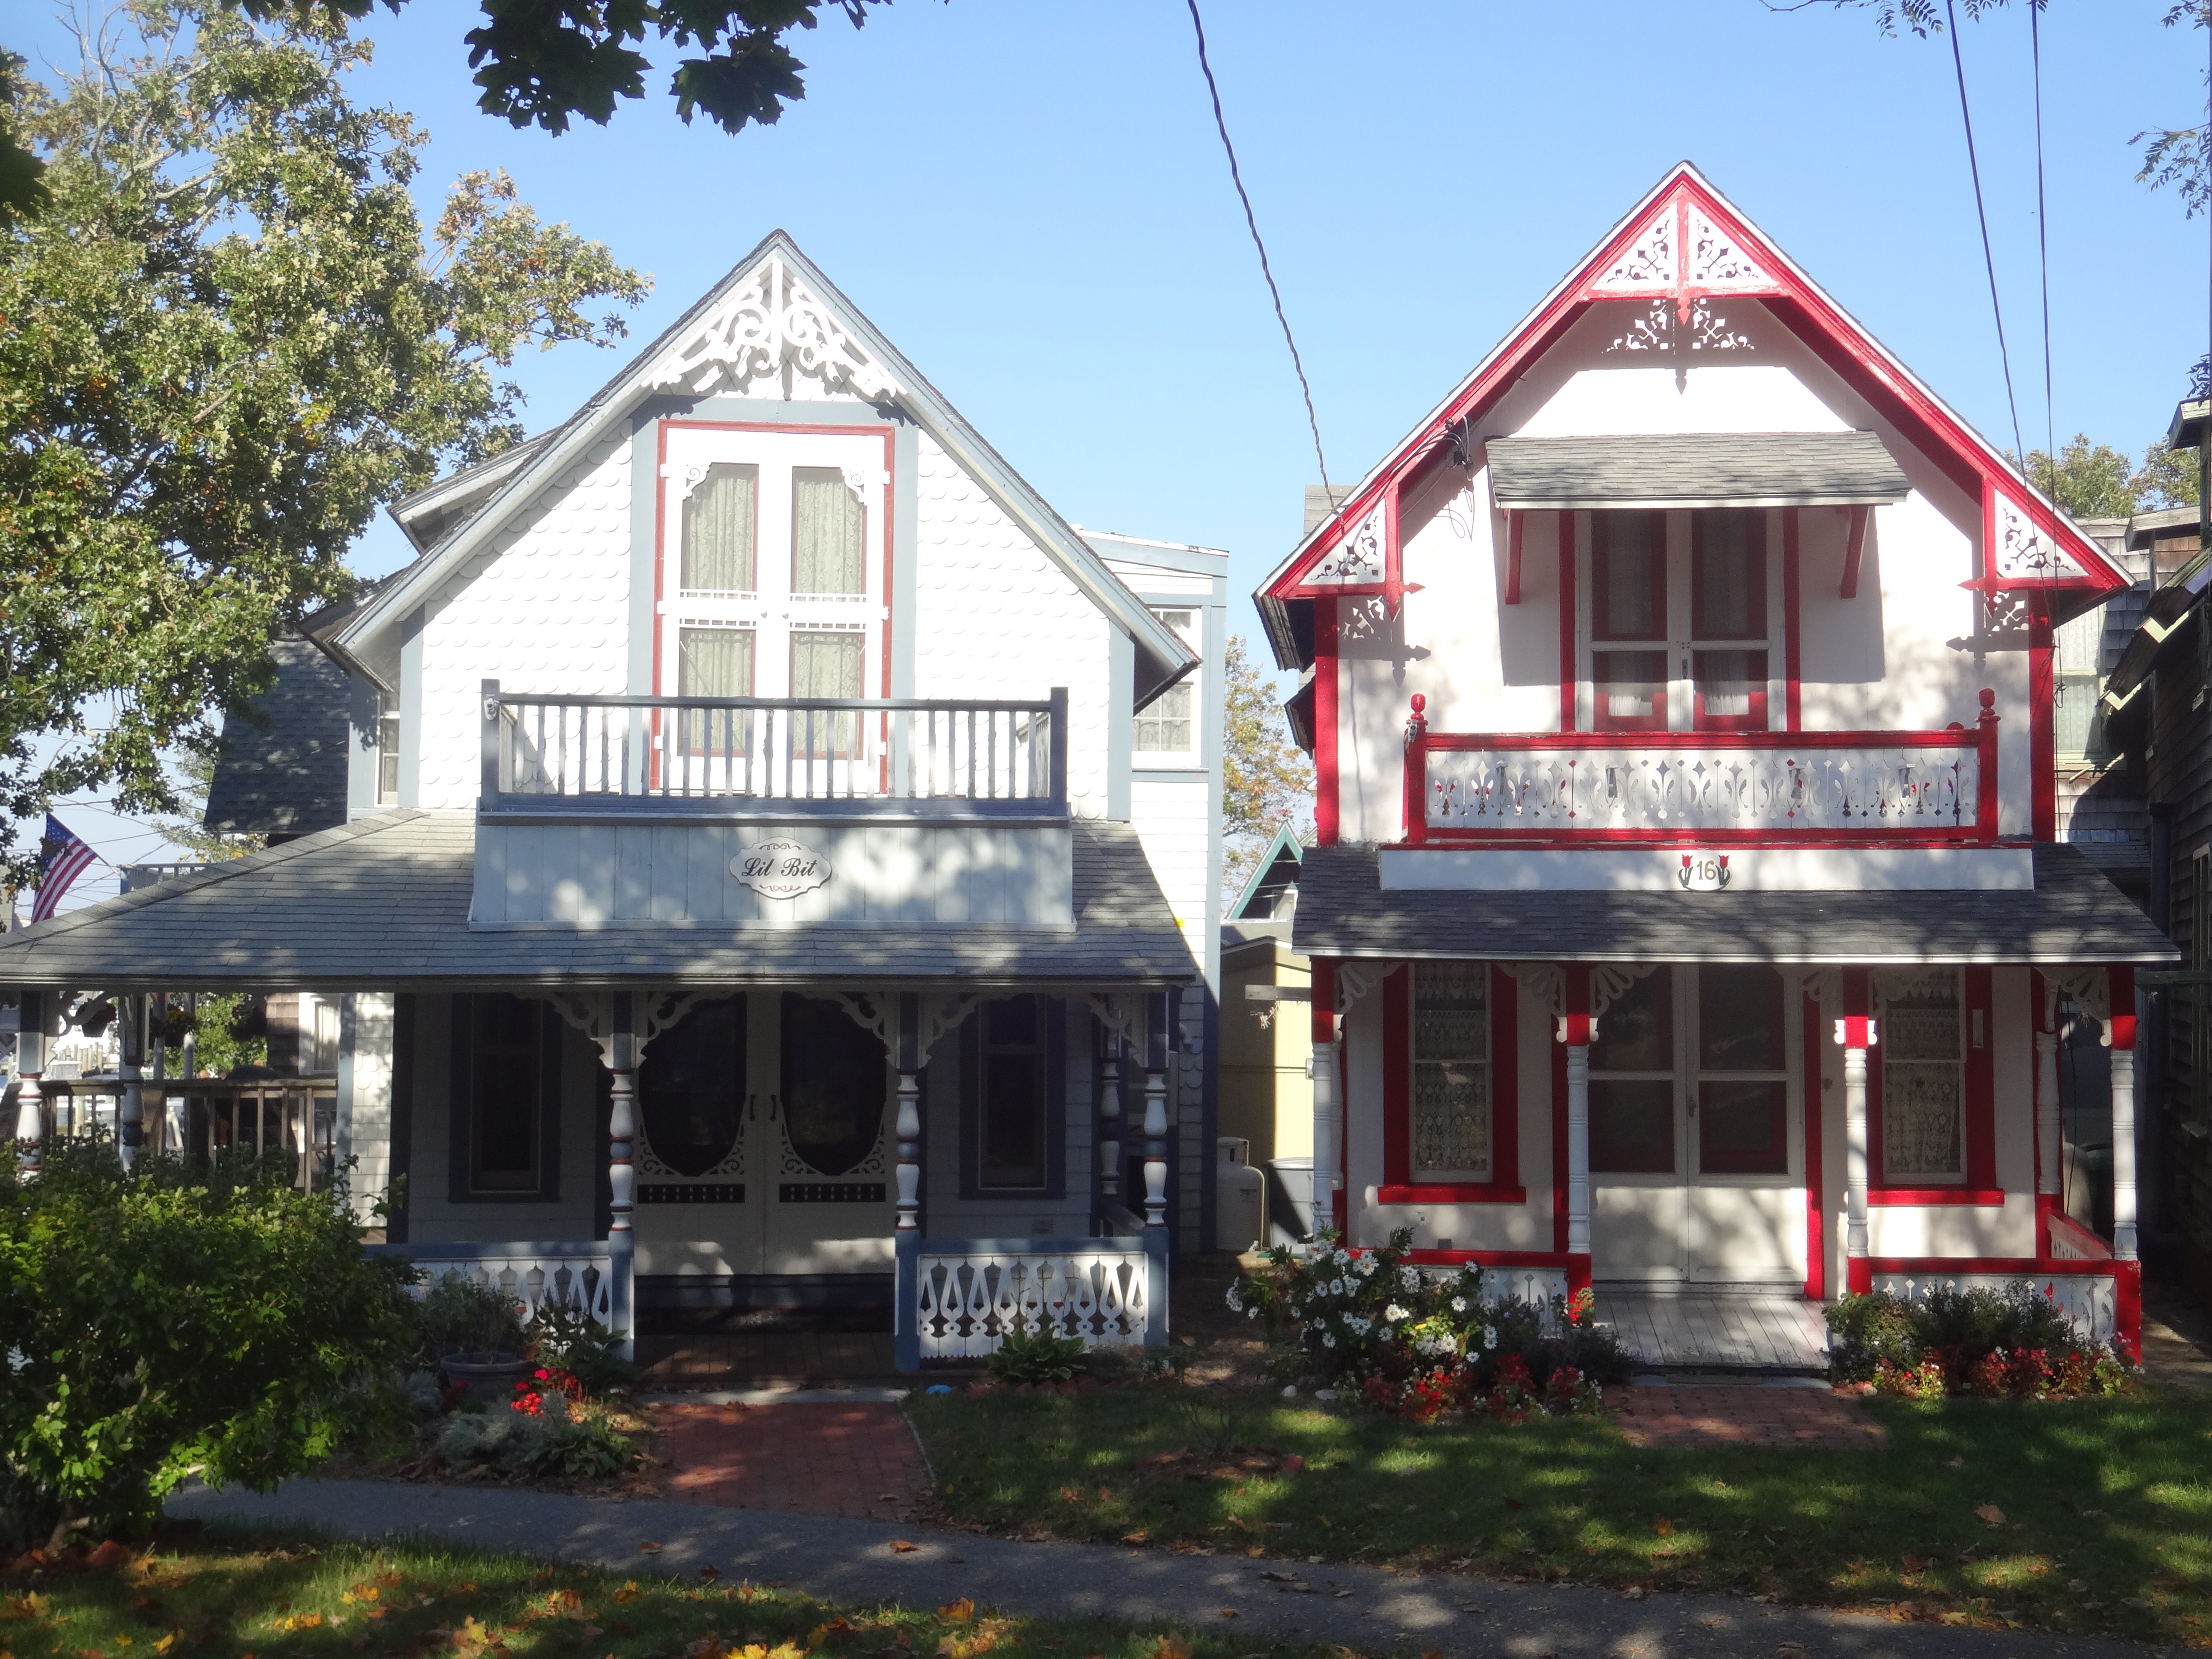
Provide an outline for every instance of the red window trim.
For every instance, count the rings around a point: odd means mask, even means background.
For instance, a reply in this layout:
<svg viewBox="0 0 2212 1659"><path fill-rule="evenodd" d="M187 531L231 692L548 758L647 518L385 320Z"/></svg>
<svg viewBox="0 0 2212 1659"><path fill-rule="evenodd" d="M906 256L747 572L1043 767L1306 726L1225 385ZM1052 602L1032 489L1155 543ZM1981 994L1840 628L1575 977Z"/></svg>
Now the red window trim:
<svg viewBox="0 0 2212 1659"><path fill-rule="evenodd" d="M1886 1179L1883 1129L1883 1049L1878 1040L1873 1051L1875 1062L1868 1067L1869 1204L1875 1207L1921 1205L1986 1206L2002 1203L2005 1194L1996 1182L1993 1064L1995 1037L1992 968L1970 965L1960 969L1960 1032L1965 1044L1965 1097L1961 1131L1964 1177L1957 1185L1915 1185ZM1978 1011L1982 1015L1983 1042L1978 1048L1973 1043L1973 1018Z"/></svg>
<svg viewBox="0 0 2212 1659"><path fill-rule="evenodd" d="M1491 1027L1492 1181L1486 1183L1416 1182L1412 1176L1410 1157L1410 1118L1412 1104L1412 984L1409 968L1401 965L1385 978L1382 985L1384 1036L1384 1179L1378 1191L1378 1201L1386 1204L1430 1203L1525 1204L1528 1194L1519 1180L1517 986L1512 977L1493 964L1486 968ZM1510 1170L1510 1182L1497 1178Z"/></svg>

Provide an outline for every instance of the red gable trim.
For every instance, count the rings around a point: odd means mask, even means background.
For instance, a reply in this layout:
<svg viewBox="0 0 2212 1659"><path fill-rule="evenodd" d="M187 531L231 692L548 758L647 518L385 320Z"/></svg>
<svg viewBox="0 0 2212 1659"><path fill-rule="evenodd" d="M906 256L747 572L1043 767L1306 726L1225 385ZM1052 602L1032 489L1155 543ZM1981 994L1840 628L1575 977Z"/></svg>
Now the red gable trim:
<svg viewBox="0 0 2212 1659"><path fill-rule="evenodd" d="M1310 583L1310 575L1382 501L1413 483L1455 425L1478 421L1592 303L1648 298L1671 301L1685 317L1698 299L1724 294L1762 298L1777 318L1976 502L1998 489L2013 500L2086 575L2033 583L2106 592L2127 587L2130 580L1994 449L1941 403L1898 359L1830 300L1771 240L1749 223L1686 161L1674 167L1615 230L1367 480L1312 532L1262 590L1276 599L1324 598L1381 591L1383 584ZM1395 575L1397 549L1394 532L1382 551Z"/></svg>

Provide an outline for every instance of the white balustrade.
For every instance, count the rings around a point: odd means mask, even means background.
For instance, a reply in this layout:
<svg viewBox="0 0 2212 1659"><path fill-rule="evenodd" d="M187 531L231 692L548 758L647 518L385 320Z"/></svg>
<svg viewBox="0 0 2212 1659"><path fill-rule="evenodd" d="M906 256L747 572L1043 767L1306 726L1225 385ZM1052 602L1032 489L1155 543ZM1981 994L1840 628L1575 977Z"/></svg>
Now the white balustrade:
<svg viewBox="0 0 2212 1659"><path fill-rule="evenodd" d="M1080 1339L1086 1346L1143 1344L1148 1326L1146 1255L1140 1243L1042 1239L1021 1249L924 1247L920 1257L916 1321L922 1357L977 1357L995 1352L1004 1337L1019 1331Z"/></svg>
<svg viewBox="0 0 2212 1659"><path fill-rule="evenodd" d="M1426 753L1425 823L1432 830L1461 832L1771 830L1894 834L1935 833L1976 825L1980 769L1974 732L1958 733L1956 745L1785 748L1698 747L1693 741L1621 742L1619 745L1562 748L1443 748L1432 739Z"/></svg>
<svg viewBox="0 0 2212 1659"><path fill-rule="evenodd" d="M1938 1289L1986 1289L2004 1296L2023 1286L2048 1299L2068 1319L2080 1340L2093 1344L2112 1343L2120 1334L2117 1283L2110 1273L2057 1273L2039 1278L2002 1274L1875 1274L1874 1287L1907 1301L1923 1299Z"/></svg>
<svg viewBox="0 0 2212 1659"><path fill-rule="evenodd" d="M471 1285L495 1288L518 1302L526 1325L550 1309L568 1309L585 1313L597 1323L611 1328L614 1322L614 1269L611 1254L514 1253L492 1255L439 1254L436 1246L402 1250L424 1273L423 1281L412 1288L420 1297L447 1273L456 1273Z"/></svg>

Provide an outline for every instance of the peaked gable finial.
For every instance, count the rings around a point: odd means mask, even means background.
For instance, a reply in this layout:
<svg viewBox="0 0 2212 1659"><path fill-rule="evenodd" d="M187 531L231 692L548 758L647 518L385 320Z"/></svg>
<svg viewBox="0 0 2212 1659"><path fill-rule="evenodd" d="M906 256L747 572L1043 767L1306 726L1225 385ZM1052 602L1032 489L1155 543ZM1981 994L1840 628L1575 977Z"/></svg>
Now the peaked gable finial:
<svg viewBox="0 0 2212 1659"><path fill-rule="evenodd" d="M824 301L810 290L773 248L748 276L727 293L687 336L672 344L641 376L642 384L653 390L678 389L697 395L720 390L743 392L762 379L781 380L787 370L820 381L825 391L847 391L872 403L896 394L901 388L876 355L844 327Z"/></svg>

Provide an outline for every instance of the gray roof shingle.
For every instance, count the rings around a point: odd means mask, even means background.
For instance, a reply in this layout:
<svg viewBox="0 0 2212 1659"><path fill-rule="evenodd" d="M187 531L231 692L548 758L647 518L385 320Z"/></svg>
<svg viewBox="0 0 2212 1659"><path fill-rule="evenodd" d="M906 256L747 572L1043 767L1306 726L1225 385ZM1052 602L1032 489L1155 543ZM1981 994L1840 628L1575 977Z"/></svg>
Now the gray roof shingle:
<svg viewBox="0 0 2212 1659"><path fill-rule="evenodd" d="M349 729L347 677L321 650L304 638L285 637L271 641L270 653L277 665L276 679L256 706L267 720L265 728L246 718L227 719L204 818L207 829L228 834L302 835L343 823L346 814Z"/></svg>
<svg viewBox="0 0 2212 1659"><path fill-rule="evenodd" d="M866 983L940 981L1025 987L1184 983L1200 971L1130 825L1077 819L1073 835L1073 928L966 926L766 929L629 925L591 931L471 929L467 919L473 878L474 815L394 810L0 936L0 984L128 989L426 988L521 982L587 986L831 981Z"/></svg>
<svg viewBox="0 0 2212 1659"><path fill-rule="evenodd" d="M1486 445L1493 497L1498 507L1511 510L1881 504L1904 501L1911 487L1905 476L1873 432L1845 431L1493 438Z"/></svg>
<svg viewBox="0 0 2212 1659"><path fill-rule="evenodd" d="M2179 961L2179 952L2121 891L2070 846L2040 842L2033 848L2033 890L1863 891L1672 893L1538 890L1382 890L1373 847L1315 848L1304 853L1292 948L1322 956L1581 961L1763 962L1816 963L2164 963Z"/></svg>

